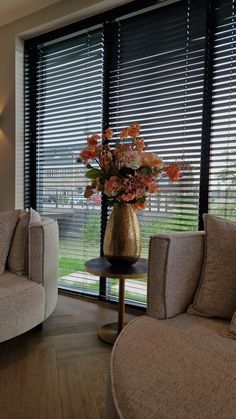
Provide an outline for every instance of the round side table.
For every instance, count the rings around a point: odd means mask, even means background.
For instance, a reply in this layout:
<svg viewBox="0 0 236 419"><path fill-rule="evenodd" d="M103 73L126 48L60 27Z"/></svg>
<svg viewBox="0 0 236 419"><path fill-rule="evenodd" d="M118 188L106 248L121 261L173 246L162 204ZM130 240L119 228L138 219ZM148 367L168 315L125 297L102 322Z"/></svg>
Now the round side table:
<svg viewBox="0 0 236 419"><path fill-rule="evenodd" d="M133 279L137 278L146 277L148 268L148 263L147 259L140 258L135 264L129 267L115 266L111 265L106 259L105 257L98 257L100 258L91 259L85 263L85 267L86 271L94 275L99 276L111 278L115 278L119 279L119 290L118 313L118 323L112 323L102 326L98 331L98 335L105 343L113 344L124 326L125 300L125 279Z"/></svg>

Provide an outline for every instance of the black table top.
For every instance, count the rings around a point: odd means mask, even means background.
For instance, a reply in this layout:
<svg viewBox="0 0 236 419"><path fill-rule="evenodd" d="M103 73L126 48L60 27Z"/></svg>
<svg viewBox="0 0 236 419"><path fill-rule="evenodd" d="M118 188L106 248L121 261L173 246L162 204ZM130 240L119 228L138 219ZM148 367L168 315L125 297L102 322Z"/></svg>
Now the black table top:
<svg viewBox="0 0 236 419"><path fill-rule="evenodd" d="M95 275L100 276L112 278L129 278L133 279L136 278L145 277L147 273L148 269L148 259L141 258L133 265L128 267L111 265L104 256L89 260L85 263L85 267L86 271Z"/></svg>

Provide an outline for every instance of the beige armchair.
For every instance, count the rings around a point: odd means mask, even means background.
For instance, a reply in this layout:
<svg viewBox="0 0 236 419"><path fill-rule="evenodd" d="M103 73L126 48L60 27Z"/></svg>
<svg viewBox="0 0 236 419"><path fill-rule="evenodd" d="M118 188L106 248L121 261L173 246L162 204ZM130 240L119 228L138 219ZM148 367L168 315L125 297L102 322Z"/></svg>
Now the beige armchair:
<svg viewBox="0 0 236 419"><path fill-rule="evenodd" d="M0 277L0 342L1 342L21 334L43 322L52 312L56 306L57 298L57 284L58 276L57 272L58 258L58 227L57 222L49 218L45 218L40 222L36 223L29 226L29 258L28 275L18 275L6 270Z"/></svg>
<svg viewBox="0 0 236 419"><path fill-rule="evenodd" d="M148 315L139 317L129 323L120 334L113 348L111 364L111 388L116 412L119 418L126 419L190 419L236 419L236 342L226 337L230 321L216 318L208 318L189 314L185 312L191 303L200 278L203 263L205 232L190 232L188 233L173 233L154 236L150 239L148 285Z"/></svg>

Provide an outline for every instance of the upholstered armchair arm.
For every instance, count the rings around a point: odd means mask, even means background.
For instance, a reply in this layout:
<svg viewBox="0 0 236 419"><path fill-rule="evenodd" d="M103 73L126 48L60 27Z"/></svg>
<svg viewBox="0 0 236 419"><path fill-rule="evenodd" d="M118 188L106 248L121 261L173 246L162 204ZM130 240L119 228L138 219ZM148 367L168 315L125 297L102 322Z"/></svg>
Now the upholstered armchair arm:
<svg viewBox="0 0 236 419"><path fill-rule="evenodd" d="M55 308L57 299L58 267L58 226L55 220L48 218L44 218L41 222L33 224L29 226L29 279L42 284L45 290L45 319L49 316Z"/></svg>
<svg viewBox="0 0 236 419"><path fill-rule="evenodd" d="M185 311L191 302L200 277L202 267L204 250L204 232L181 232L179 233L173 233L157 235L150 238L149 251L148 291L148 306L147 311L148 315L160 319L170 318Z"/></svg>

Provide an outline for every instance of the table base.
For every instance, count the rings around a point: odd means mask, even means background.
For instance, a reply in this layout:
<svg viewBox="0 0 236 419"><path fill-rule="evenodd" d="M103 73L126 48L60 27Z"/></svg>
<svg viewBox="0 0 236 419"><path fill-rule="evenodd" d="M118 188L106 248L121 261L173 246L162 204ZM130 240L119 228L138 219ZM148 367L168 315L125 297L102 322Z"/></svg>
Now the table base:
<svg viewBox="0 0 236 419"><path fill-rule="evenodd" d="M111 323L103 326L98 330L98 335L101 340L112 345L113 345L115 341L118 336L118 323Z"/></svg>

